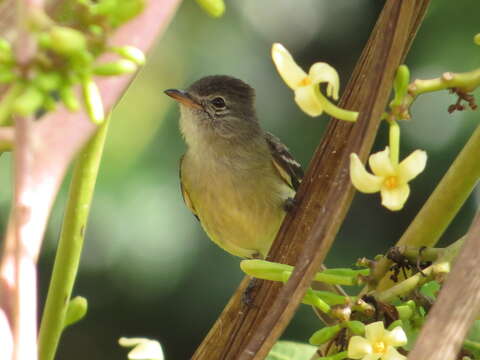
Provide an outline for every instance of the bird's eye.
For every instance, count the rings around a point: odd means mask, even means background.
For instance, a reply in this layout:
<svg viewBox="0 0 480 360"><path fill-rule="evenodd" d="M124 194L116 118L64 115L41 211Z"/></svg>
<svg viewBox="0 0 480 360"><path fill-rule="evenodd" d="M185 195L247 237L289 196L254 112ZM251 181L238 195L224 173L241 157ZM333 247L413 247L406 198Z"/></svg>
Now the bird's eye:
<svg viewBox="0 0 480 360"><path fill-rule="evenodd" d="M215 107L220 109L221 108L225 108L226 106L225 101L224 99L220 97L217 97L213 99L212 98L211 102Z"/></svg>

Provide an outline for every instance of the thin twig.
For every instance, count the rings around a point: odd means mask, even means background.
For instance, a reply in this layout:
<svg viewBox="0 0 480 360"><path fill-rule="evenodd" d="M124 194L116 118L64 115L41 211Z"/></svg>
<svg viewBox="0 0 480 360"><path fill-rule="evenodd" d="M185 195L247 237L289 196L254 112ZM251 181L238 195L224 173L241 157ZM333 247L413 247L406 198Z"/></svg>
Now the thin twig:
<svg viewBox="0 0 480 360"><path fill-rule="evenodd" d="M425 359L434 360L455 359L461 347L465 337L480 309L480 268L477 263L480 256L480 212L478 212L466 238L465 243L458 256L451 272L447 278L433 307L428 315L427 320L420 333L413 348L407 359Z"/></svg>

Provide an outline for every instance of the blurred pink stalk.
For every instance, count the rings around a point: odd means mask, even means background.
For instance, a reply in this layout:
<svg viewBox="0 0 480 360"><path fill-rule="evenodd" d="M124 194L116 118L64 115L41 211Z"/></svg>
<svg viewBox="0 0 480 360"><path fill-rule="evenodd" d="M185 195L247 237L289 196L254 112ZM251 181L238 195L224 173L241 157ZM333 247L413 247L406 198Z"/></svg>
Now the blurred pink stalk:
<svg viewBox="0 0 480 360"><path fill-rule="evenodd" d="M29 118L17 119L14 149L15 177L15 192L11 214L7 228L0 268L0 355L2 359L37 360L37 308L36 264L51 208L67 168L77 153L97 129L83 110L73 114L62 107L58 110L33 123ZM154 40L165 30L181 0L149 0L143 13L117 31L111 39L112 45L134 45L145 52L153 45ZM127 75L97 79L106 111L110 110L126 89L133 76ZM138 118L132 125L138 124Z"/></svg>

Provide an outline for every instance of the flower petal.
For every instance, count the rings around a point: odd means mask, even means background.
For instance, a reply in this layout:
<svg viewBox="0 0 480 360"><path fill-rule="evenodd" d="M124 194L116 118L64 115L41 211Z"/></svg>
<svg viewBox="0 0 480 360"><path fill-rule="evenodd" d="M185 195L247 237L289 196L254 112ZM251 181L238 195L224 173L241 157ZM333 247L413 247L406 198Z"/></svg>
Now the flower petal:
<svg viewBox="0 0 480 360"><path fill-rule="evenodd" d="M313 83L320 83L327 82L327 96L331 97L336 100L338 99L338 96L340 85L339 75L335 69L327 63L323 62L317 62L310 67L309 72L309 76Z"/></svg>
<svg viewBox="0 0 480 360"><path fill-rule="evenodd" d="M370 342L375 342L380 341L382 340L386 333L383 322L382 321L379 321L372 323L365 326L365 335L366 339Z"/></svg>
<svg viewBox="0 0 480 360"><path fill-rule="evenodd" d="M369 341L368 341L364 338L360 336L352 336L350 339L348 346L348 357L352 359L361 359L365 356L372 353L373 352L372 347Z"/></svg>
<svg viewBox="0 0 480 360"><path fill-rule="evenodd" d="M390 346L389 346L387 350L381 359L384 360L405 360L406 358L405 356L400 354L394 347Z"/></svg>
<svg viewBox="0 0 480 360"><path fill-rule="evenodd" d="M374 193L380 191L381 187L383 183L383 178L375 175L370 174L366 169L356 154L352 153L350 156L350 176L352 183L357 190L364 193Z"/></svg>
<svg viewBox="0 0 480 360"><path fill-rule="evenodd" d="M321 115L323 111L323 107L316 94L314 86L304 86L296 89L295 92L295 100L298 106L307 114L313 117Z"/></svg>
<svg viewBox="0 0 480 360"><path fill-rule="evenodd" d="M382 205L392 211L397 211L402 209L410 193L410 189L408 184L403 184L391 189L384 186L381 190Z"/></svg>
<svg viewBox="0 0 480 360"><path fill-rule="evenodd" d="M280 75L284 81L291 89L296 90L300 85L300 84L307 76L306 72L300 67L297 64L291 55L285 47L279 43L275 43L272 47L272 51L271 52L273 61Z"/></svg>
<svg viewBox="0 0 480 360"><path fill-rule="evenodd" d="M384 177L389 176L395 175L396 172L390 158L390 151L388 145L384 150L371 155L370 154L369 160L369 164L372 171L375 175Z"/></svg>
<svg viewBox="0 0 480 360"><path fill-rule="evenodd" d="M364 360L378 360L381 356L381 354L369 354L365 356L361 359Z"/></svg>
<svg viewBox="0 0 480 360"><path fill-rule="evenodd" d="M398 172L399 180L404 183L408 182L414 178L423 171L426 165L427 159L427 155L425 151L421 150L417 150L412 153L399 164Z"/></svg>
<svg viewBox="0 0 480 360"><path fill-rule="evenodd" d="M397 326L392 330L387 333L384 340L386 343L395 347L403 346L407 344L408 340L405 332L401 326Z"/></svg>

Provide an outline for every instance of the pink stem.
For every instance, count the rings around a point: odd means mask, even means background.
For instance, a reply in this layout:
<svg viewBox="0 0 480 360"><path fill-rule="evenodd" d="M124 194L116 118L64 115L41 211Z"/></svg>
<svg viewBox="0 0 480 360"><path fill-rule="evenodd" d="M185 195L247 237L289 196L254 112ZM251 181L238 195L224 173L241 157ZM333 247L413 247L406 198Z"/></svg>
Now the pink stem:
<svg viewBox="0 0 480 360"><path fill-rule="evenodd" d="M2 354L9 353L8 343L9 335L3 333L9 326L4 323L7 319L13 324L20 324L19 330L25 330L24 340L19 340L15 337L24 335L14 330L15 360L33 360L37 359L36 331L37 327L35 269L45 229L52 205L68 166L77 153L97 129L84 111L72 113L61 107L58 111L47 115L34 123L28 124L26 119L17 119L17 132L28 131L22 135L18 133L15 146L17 154L15 160L17 165L17 157L25 160L25 164L16 167L16 176L20 179L26 170L26 181L21 180L16 186L14 210L8 225L3 256L0 263L0 346ZM149 0L143 13L118 30L112 38L112 45L133 45L146 52L153 45L154 41L165 29L181 0ZM97 78L96 82L100 89L105 108L108 112L121 96L133 78L132 74L107 78ZM21 255L22 259L15 265L15 254ZM15 276L15 268L19 271L19 277ZM22 329L21 324L25 325L29 329ZM17 239L19 245L18 252L16 245Z"/></svg>

